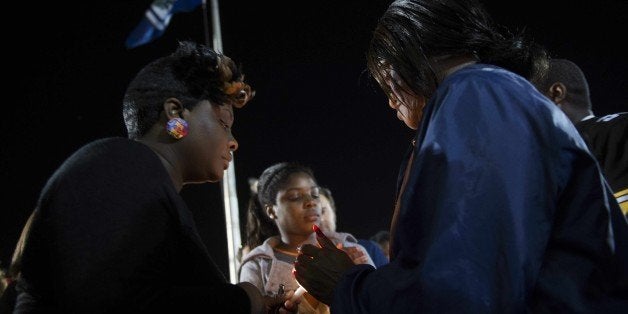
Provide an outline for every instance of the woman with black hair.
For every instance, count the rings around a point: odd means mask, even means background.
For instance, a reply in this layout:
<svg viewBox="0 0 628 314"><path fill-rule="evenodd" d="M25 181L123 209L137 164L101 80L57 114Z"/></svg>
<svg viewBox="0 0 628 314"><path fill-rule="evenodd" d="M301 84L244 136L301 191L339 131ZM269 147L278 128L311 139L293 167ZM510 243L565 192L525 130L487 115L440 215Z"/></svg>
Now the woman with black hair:
<svg viewBox="0 0 628 314"><path fill-rule="evenodd" d="M548 63L544 51L523 37L500 32L479 2L472 0L397 0L390 5L376 26L367 55L368 69L388 97L388 104L408 127L417 131L399 175L398 191L391 224L390 263L378 269L365 265L353 265L347 255L330 244L324 236L317 237L322 248L305 244L295 264L297 281L310 293L330 306L334 313L615 313L628 310L627 290L628 268L628 225L580 135L558 108L535 89L528 79L541 77Z"/></svg>
<svg viewBox="0 0 628 314"><path fill-rule="evenodd" d="M18 293L15 313L113 313L210 312L227 309L229 313L264 313L283 304L283 298L265 298L250 283L230 284L210 256L197 231L192 214L179 194L185 184L220 182L238 144L231 132L234 121L234 109L243 107L254 95L239 68L229 57L192 42L181 42L176 51L145 66L129 84L123 102L123 113L129 138L113 137L96 140L83 146L65 161L48 181L42 192L25 235L16 289Z"/></svg>

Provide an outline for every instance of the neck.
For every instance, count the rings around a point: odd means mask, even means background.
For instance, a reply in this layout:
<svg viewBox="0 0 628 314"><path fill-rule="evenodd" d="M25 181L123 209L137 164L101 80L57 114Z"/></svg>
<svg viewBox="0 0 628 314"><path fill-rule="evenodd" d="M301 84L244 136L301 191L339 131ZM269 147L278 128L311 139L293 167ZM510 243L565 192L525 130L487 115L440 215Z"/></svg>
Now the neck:
<svg viewBox="0 0 628 314"><path fill-rule="evenodd" d="M472 56L468 56L443 56L432 58L432 63L437 76L438 82L442 82L443 79L449 75L467 66L477 63L477 59Z"/></svg>
<svg viewBox="0 0 628 314"><path fill-rule="evenodd" d="M315 233L311 233L311 234L307 236L297 235L291 235L287 236L283 235L280 237L280 241L276 248L280 250L288 252L297 253L300 246L307 243L316 243Z"/></svg>
<svg viewBox="0 0 628 314"><path fill-rule="evenodd" d="M298 254L298 247L300 246L297 246L283 242L282 240L275 248L276 249L280 251L292 254Z"/></svg>
<svg viewBox="0 0 628 314"><path fill-rule="evenodd" d="M575 124L579 122L586 117L590 115L594 115L592 111L587 109L580 109L568 103L565 103L560 105L560 109L565 113L571 122Z"/></svg>
<svg viewBox="0 0 628 314"><path fill-rule="evenodd" d="M161 144L151 141L140 139L138 141L148 146L159 157L162 164L168 173L177 192L180 192L183 186L183 180L180 172L175 165L172 149L166 145Z"/></svg>

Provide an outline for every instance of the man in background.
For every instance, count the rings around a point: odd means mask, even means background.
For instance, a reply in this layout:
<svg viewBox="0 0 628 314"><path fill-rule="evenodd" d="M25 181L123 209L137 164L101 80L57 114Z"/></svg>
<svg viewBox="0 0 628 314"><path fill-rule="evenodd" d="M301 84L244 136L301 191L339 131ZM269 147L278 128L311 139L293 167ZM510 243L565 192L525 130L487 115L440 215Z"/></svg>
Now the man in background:
<svg viewBox="0 0 628 314"><path fill-rule="evenodd" d="M538 90L544 94L562 110L576 127L600 165L624 215L628 216L628 111L601 116L596 116L593 111L587 79L578 65L568 59L551 59L548 72L544 78L535 83Z"/></svg>

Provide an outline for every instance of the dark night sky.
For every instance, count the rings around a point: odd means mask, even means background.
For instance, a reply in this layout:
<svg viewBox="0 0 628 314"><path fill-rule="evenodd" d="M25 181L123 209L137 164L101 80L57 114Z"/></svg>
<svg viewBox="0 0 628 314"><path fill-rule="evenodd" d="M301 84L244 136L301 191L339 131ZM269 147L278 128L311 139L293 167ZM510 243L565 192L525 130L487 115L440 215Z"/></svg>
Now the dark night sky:
<svg viewBox="0 0 628 314"><path fill-rule="evenodd" d="M236 111L235 135L241 147L235 154L235 167L240 207L244 210L248 196L247 178L257 175L270 164L281 161L299 161L312 166L320 184L331 188L336 198L340 231L350 232L359 237L367 237L389 225L397 170L412 133L399 122L379 90L369 85L366 78L364 54L374 25L389 1L372 0L324 1L231 1L219 3L224 52L242 65L249 82L258 91L255 99L245 107ZM0 261L6 266L21 229L47 179L66 157L88 141L107 136L126 136L120 110L124 89L134 74L147 62L172 51L180 38L204 42L201 8L174 16L164 36L149 44L130 50L124 48L125 37L137 24L151 1L125 1L115 0L66 4L31 5L9 12L20 23L5 27L4 45L5 65L3 75L6 82L1 136L0 171L4 180L2 215L0 219ZM581 66L589 79L595 112L599 115L628 110L626 80L627 60L624 49L617 48L626 38L627 2L602 0L578 4L574 1L535 1L486 1L487 7L497 21L515 30L524 28L554 56L571 59ZM185 187L183 194L199 219L199 229L213 253L224 249L224 220L221 207L206 204L217 200L219 183Z"/></svg>

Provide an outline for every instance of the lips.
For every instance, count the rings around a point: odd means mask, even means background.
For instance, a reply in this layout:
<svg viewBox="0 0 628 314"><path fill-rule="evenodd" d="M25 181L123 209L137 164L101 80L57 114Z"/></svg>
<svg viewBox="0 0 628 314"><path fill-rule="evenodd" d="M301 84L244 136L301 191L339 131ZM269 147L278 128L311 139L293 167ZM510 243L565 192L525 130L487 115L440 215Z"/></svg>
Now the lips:
<svg viewBox="0 0 628 314"><path fill-rule="evenodd" d="M232 155L229 153L228 155L224 156L221 157L226 160L228 162L230 162L232 159Z"/></svg>
<svg viewBox="0 0 628 314"><path fill-rule="evenodd" d="M320 215L318 214L312 213L314 214L307 214L305 217L306 221L311 222L316 222L320 220Z"/></svg>
<svg viewBox="0 0 628 314"><path fill-rule="evenodd" d="M222 158L224 162L224 166L223 164L224 169L227 169L229 166L230 161L231 163L232 158L231 156L225 157L223 156Z"/></svg>

